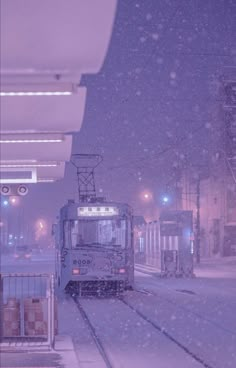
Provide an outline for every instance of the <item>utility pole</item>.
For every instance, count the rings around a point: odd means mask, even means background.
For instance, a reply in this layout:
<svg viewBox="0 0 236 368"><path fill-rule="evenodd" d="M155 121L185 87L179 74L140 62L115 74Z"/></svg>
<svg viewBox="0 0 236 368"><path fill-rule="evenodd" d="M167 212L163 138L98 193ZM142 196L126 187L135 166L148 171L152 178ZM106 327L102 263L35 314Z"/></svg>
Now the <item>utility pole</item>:
<svg viewBox="0 0 236 368"><path fill-rule="evenodd" d="M199 176L197 181L196 194L196 207L197 211L196 218L196 238L195 242L196 246L196 261L198 265L200 262L200 258L201 240L201 236L200 217L200 176Z"/></svg>

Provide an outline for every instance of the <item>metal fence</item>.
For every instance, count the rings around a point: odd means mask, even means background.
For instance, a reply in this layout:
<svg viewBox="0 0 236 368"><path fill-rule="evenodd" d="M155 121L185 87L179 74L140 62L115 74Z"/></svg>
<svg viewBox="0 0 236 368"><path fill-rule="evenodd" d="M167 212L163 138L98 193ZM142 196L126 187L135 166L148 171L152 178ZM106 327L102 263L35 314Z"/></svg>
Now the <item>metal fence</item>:
<svg viewBox="0 0 236 368"><path fill-rule="evenodd" d="M47 346L51 348L53 346L55 335L57 332L57 308L54 295L54 278L52 274L0 274L0 335L1 349L5 346L13 346L17 347L22 346Z"/></svg>

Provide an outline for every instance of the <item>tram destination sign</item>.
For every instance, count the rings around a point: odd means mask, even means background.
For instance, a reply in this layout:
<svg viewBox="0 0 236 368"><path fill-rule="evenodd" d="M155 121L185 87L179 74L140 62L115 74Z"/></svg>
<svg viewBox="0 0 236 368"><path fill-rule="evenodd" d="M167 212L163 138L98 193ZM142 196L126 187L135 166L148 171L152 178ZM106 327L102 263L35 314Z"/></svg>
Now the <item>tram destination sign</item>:
<svg viewBox="0 0 236 368"><path fill-rule="evenodd" d="M112 216L116 216L119 214L119 210L117 207L111 206L85 206L83 207L78 207L77 212L78 217L99 217Z"/></svg>

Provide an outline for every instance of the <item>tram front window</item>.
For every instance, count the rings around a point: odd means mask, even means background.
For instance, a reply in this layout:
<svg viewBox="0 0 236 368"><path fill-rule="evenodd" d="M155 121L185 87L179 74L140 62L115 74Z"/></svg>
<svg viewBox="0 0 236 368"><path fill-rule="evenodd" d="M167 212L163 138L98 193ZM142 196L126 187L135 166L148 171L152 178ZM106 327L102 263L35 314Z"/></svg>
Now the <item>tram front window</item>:
<svg viewBox="0 0 236 368"><path fill-rule="evenodd" d="M71 238L72 248L76 248L82 246L90 246L94 245L103 246L120 246L125 249L126 231L126 221L113 219L109 220L90 220L77 220L72 222L71 227Z"/></svg>

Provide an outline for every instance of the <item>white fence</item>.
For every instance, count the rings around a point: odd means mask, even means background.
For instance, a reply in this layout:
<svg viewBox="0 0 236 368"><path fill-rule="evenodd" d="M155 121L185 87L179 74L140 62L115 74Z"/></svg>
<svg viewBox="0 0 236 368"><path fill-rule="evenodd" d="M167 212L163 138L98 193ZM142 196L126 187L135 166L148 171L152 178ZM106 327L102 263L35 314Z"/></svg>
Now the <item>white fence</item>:
<svg viewBox="0 0 236 368"><path fill-rule="evenodd" d="M57 308L54 295L54 278L52 274L0 274L0 337L1 341L0 345L2 350L10 346L16 348L30 346L47 347L51 348L53 346L55 335L57 332Z"/></svg>

